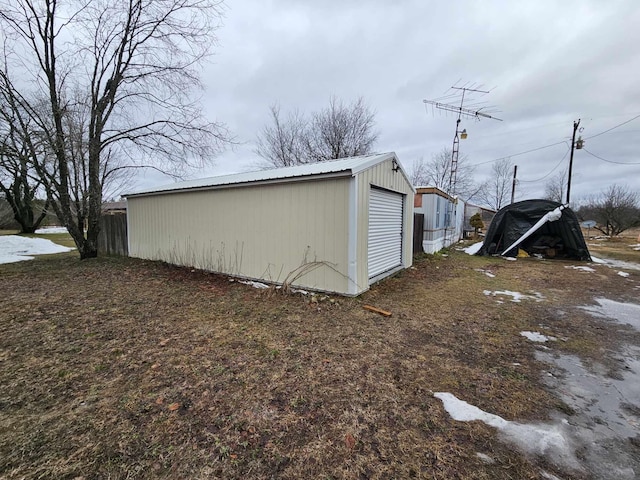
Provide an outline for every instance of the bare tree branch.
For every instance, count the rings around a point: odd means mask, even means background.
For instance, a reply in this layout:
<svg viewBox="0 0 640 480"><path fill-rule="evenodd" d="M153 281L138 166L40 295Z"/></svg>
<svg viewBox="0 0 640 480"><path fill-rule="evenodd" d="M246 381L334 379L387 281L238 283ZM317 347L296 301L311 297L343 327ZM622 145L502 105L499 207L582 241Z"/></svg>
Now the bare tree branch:
<svg viewBox="0 0 640 480"><path fill-rule="evenodd" d="M511 159L507 158L494 163L492 167L492 172L489 178L483 186L478 195L479 200L486 206L495 210L499 210L507 204L510 198L513 178L513 166Z"/></svg>
<svg viewBox="0 0 640 480"><path fill-rule="evenodd" d="M272 105L270 111L271 123L265 126L258 136L255 152L264 159L267 168L280 167L310 163L367 154L371 153L378 136L374 130L375 116L361 97L349 105L332 96L328 108L312 114L310 121L298 111L291 112L285 119L281 118L279 105Z"/></svg>
<svg viewBox="0 0 640 480"><path fill-rule="evenodd" d="M5 93L13 99L24 121L22 130L28 133L32 151L35 143L46 143L46 151L33 157L33 167L41 179L52 206L73 237L82 259L97 255L97 240L103 193L109 181L116 178L125 181L121 174L126 169L120 159L124 151L133 159L157 157L161 171L181 172L189 166L206 164L231 141L230 136L223 124L206 120L197 101L192 96L194 89L200 88L199 68L216 43L214 34L222 14L222 2L218 0L67 0L0 0L0 25L3 30L5 54L0 76ZM135 167L143 165L130 161L126 164Z"/></svg>
<svg viewBox="0 0 640 480"><path fill-rule="evenodd" d="M444 190L448 190L451 169L452 153L450 149L444 148L440 151L432 156L431 161L427 162L422 158L416 161L413 166L410 175L414 186L435 186ZM456 184L454 189L453 194L461 197L466 200L470 200L478 194L483 185L476 184L475 177L475 168L469 164L468 156L462 154L458 160Z"/></svg>
<svg viewBox="0 0 640 480"><path fill-rule="evenodd" d="M583 220L593 220L598 223L594 228L599 231L608 236L616 236L631 228L640 227L640 195L635 191L630 190L627 186L613 184L598 195L591 197L578 211L579 217Z"/></svg>

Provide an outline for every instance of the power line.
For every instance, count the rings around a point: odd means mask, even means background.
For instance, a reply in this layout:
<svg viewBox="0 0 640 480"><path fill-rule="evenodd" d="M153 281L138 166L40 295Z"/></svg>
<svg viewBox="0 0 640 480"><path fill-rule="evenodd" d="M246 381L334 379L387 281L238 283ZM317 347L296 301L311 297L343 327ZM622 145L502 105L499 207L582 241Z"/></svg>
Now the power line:
<svg viewBox="0 0 640 480"><path fill-rule="evenodd" d="M505 156L491 160L483 162L473 164L474 166L478 166L499 161L513 157L518 156L548 148L559 145L568 143L565 140L558 142L539 147L525 151Z"/></svg>
<svg viewBox="0 0 640 480"><path fill-rule="evenodd" d="M519 180L519 182L526 183L535 183L543 180L549 176L560 166L567 156L570 150L571 149L567 149L567 150L563 156L558 163L554 166L552 170L550 171L544 176L538 179L534 180Z"/></svg>
<svg viewBox="0 0 640 480"><path fill-rule="evenodd" d="M590 155L598 159L608 163L623 165L640 165L640 162L620 162L608 160L593 153L587 150L587 149L583 147L582 150L583 150Z"/></svg>
<svg viewBox="0 0 640 480"><path fill-rule="evenodd" d="M594 138L609 132L613 130L631 122L639 118L640 118L640 115L636 115L636 116L628 120L608 129L597 134L589 137L585 137L585 140ZM614 163L616 162L611 162Z"/></svg>

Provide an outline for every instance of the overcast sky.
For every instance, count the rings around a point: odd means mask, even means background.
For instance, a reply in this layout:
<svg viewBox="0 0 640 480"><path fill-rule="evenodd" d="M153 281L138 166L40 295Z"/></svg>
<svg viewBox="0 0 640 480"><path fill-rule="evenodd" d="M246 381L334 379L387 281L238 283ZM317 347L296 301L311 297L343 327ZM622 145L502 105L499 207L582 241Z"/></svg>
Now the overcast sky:
<svg viewBox="0 0 640 480"><path fill-rule="evenodd" d="M214 167L194 173L193 178L245 171L258 160L253 150L256 135L269 119L269 106L278 102L283 113L296 108L307 113L325 107L333 94L349 103L361 95L375 112L379 136L376 152L395 151L407 171L420 156L427 159L444 148L450 149L455 131L455 116L426 108L422 100L439 98L453 85L481 85L492 92L480 98L498 110L495 115L503 120L462 120L469 137L461 142L460 150L476 168L478 180L488 176L493 160L510 156L518 168L520 198L540 197L547 179L568 166L573 121L579 119L586 149L575 152L572 201L597 192L617 181L640 192L640 117L593 139L589 138L640 115L640 4L639 0L487 1L359 0L227 0L224 24L218 31L219 44L211 63L204 68L204 104L209 118L227 123L241 145L220 155ZM171 182L166 178L149 175L137 185L145 187ZM559 145L520 155L524 152L560 142Z"/></svg>

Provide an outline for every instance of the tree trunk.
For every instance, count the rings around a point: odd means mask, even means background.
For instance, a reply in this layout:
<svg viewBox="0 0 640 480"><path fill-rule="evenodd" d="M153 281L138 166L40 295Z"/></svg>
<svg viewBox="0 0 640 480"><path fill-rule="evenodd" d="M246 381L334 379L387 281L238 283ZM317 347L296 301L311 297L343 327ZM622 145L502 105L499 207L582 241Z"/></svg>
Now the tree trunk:
<svg viewBox="0 0 640 480"><path fill-rule="evenodd" d="M81 260L92 258L96 258L98 256L97 243L98 242L92 243L87 240L85 240L82 245L79 249L80 257Z"/></svg>

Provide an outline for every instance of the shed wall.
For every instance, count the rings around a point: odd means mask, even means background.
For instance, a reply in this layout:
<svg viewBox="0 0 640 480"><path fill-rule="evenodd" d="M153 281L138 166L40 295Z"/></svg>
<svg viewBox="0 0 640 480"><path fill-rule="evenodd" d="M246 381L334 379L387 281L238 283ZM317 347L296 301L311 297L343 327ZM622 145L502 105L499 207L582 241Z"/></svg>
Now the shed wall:
<svg viewBox="0 0 640 480"><path fill-rule="evenodd" d="M368 228L369 194L372 186L379 187L404 194L403 203L403 267L408 269L412 264L413 207L414 197L414 192L411 185L401 171L393 171L392 158L359 173L356 178L357 202L356 228L357 260L355 268L357 272L358 293L367 289L369 285L368 262Z"/></svg>
<svg viewBox="0 0 640 480"><path fill-rule="evenodd" d="M331 265L323 265L298 278L293 285L314 289L348 293L348 260L349 186L352 178L341 178L268 185L173 193L129 198L130 256L165 261L170 263L279 283L283 282L289 273L306 262L326 262ZM366 269L366 250L363 263Z"/></svg>

